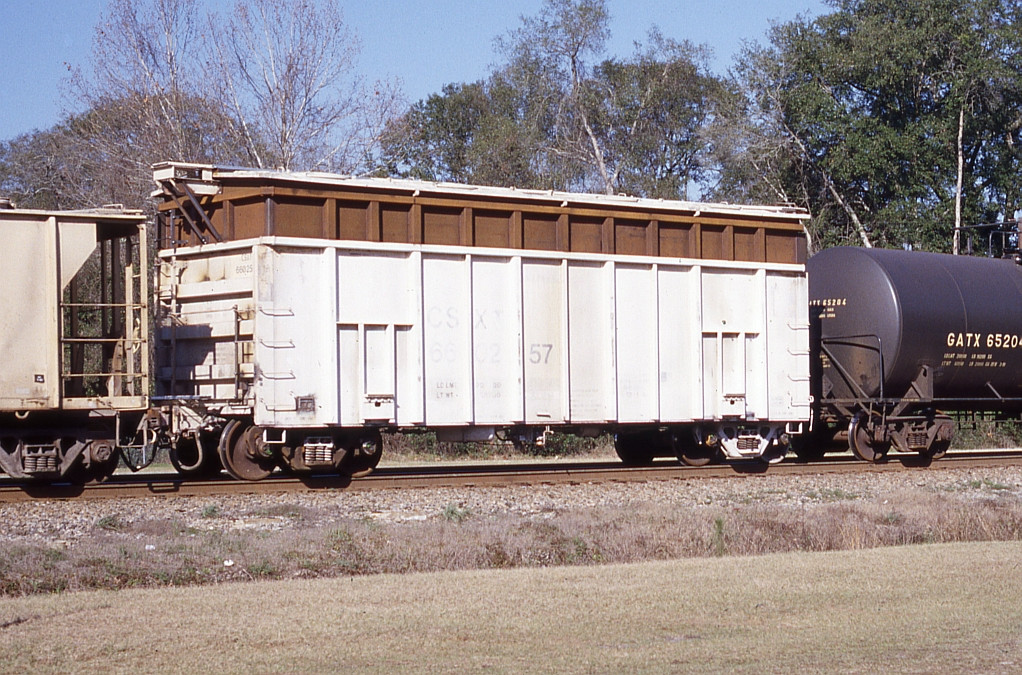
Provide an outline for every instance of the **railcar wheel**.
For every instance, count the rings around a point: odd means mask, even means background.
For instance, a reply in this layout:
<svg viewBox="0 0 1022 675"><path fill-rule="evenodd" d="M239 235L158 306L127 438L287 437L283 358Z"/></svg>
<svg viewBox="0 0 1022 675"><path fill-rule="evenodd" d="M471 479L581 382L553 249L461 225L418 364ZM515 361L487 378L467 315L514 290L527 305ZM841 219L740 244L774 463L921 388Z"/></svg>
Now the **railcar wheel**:
<svg viewBox="0 0 1022 675"><path fill-rule="evenodd" d="M710 464L717 457L717 449L713 447L698 441L693 434L684 430L673 439L676 456L680 462L689 466L704 466Z"/></svg>
<svg viewBox="0 0 1022 675"><path fill-rule="evenodd" d="M236 420L231 420L224 428L218 447L218 453L225 469L235 478L248 481L256 481L268 477L276 465L275 459L260 454L259 441L262 430L258 427L244 424Z"/></svg>
<svg viewBox="0 0 1022 675"><path fill-rule="evenodd" d="M869 424L860 415L855 415L850 423L848 435L849 446L854 455L860 459L874 463L882 461L886 456L891 446L890 441L878 441L871 436Z"/></svg>
<svg viewBox="0 0 1022 675"><path fill-rule="evenodd" d="M383 446L382 438L378 431L362 438L345 455L339 464L340 473L353 477L363 477L369 475L376 467L381 459Z"/></svg>
<svg viewBox="0 0 1022 675"><path fill-rule="evenodd" d="M935 460L939 459L945 456L951 445L951 441L940 441L934 440L929 449L920 453L923 456L930 459Z"/></svg>
<svg viewBox="0 0 1022 675"><path fill-rule="evenodd" d="M619 457L626 466L645 466L652 463L656 453L655 440L654 435L648 432L632 432L630 433L617 433L615 440L615 450Z"/></svg>

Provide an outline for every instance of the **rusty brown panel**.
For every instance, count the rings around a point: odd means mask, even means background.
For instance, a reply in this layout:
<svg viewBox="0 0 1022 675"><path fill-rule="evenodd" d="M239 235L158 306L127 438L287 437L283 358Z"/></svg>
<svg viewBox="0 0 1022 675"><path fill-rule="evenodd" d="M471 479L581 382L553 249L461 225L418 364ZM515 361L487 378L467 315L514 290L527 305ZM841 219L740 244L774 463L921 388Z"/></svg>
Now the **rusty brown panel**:
<svg viewBox="0 0 1022 675"><path fill-rule="evenodd" d="M650 220L647 225L646 230L646 255L655 256L659 255L659 221L655 220Z"/></svg>
<svg viewBox="0 0 1022 675"><path fill-rule="evenodd" d="M524 233L523 216L521 211L516 210L512 212L510 220L509 247L519 249L524 246Z"/></svg>
<svg viewBox="0 0 1022 675"><path fill-rule="evenodd" d="M171 238L167 240L161 240L160 244L161 248L170 248L192 246L200 243L187 226L182 227L180 223L175 223L171 231Z"/></svg>
<svg viewBox="0 0 1022 675"><path fill-rule="evenodd" d="M423 206L422 211L423 233L423 243L441 245L459 245L461 236L461 210L456 208L443 208L435 206Z"/></svg>
<svg viewBox="0 0 1022 675"><path fill-rule="evenodd" d="M236 213L235 202L226 202L224 210L225 214L225 227L221 231L223 235L227 240L232 241L237 239L236 232L237 215Z"/></svg>
<svg viewBox="0 0 1022 675"><path fill-rule="evenodd" d="M227 240L232 240L235 238L229 234L230 230L230 225L228 215L230 204L219 203L219 204L210 203L204 205L203 210L216 230ZM210 233L205 234L212 241Z"/></svg>
<svg viewBox="0 0 1022 675"><path fill-rule="evenodd" d="M338 200L334 198L325 199L323 210L324 228L324 232L323 236L332 239L339 239L338 230L339 225L338 220Z"/></svg>
<svg viewBox="0 0 1022 675"><path fill-rule="evenodd" d="M276 236L287 236L316 238L325 236L324 209L324 200L315 199L277 198L274 227Z"/></svg>
<svg viewBox="0 0 1022 675"><path fill-rule="evenodd" d="M382 241L381 214L381 202L373 200L369 202L367 206L366 217L366 229L365 240L370 241Z"/></svg>
<svg viewBox="0 0 1022 675"><path fill-rule="evenodd" d="M200 243L197 238L191 231L190 227L186 224L182 218L168 215L169 221L169 230L164 232L167 238L161 238L161 247L170 248L177 246L188 246Z"/></svg>
<svg viewBox="0 0 1022 675"><path fill-rule="evenodd" d="M254 237L264 236L266 228L266 206L263 200L240 203L235 201L234 210L234 238L239 240Z"/></svg>
<svg viewBox="0 0 1022 675"><path fill-rule="evenodd" d="M760 262L765 262L764 230L760 228L735 227L734 230L734 259L739 261Z"/></svg>
<svg viewBox="0 0 1022 675"><path fill-rule="evenodd" d="M473 214L474 210L470 205L461 209L459 220L459 241L461 245L470 246L474 245L473 228Z"/></svg>
<svg viewBox="0 0 1022 675"><path fill-rule="evenodd" d="M690 235L690 253L692 258L697 259L701 259L703 256L702 241L702 223L697 221L692 224Z"/></svg>
<svg viewBox="0 0 1022 675"><path fill-rule="evenodd" d="M694 256L691 250L691 227L683 223L674 223L661 221L659 229L659 251L661 256L686 258Z"/></svg>
<svg viewBox="0 0 1022 675"><path fill-rule="evenodd" d="M650 221L638 220L615 219L615 253L623 255L647 255L647 229Z"/></svg>
<svg viewBox="0 0 1022 675"><path fill-rule="evenodd" d="M481 211L475 210L474 215L474 240L477 246L505 248L511 246L511 214L507 212Z"/></svg>
<svg viewBox="0 0 1022 675"><path fill-rule="evenodd" d="M608 254L612 254L615 249L614 237L615 233L615 219L612 217L607 217L603 219L601 226L601 252Z"/></svg>
<svg viewBox="0 0 1022 675"><path fill-rule="evenodd" d="M570 248L571 252L601 253L603 248L603 231L604 219L579 217L571 217L570 222Z"/></svg>
<svg viewBox="0 0 1022 675"><path fill-rule="evenodd" d="M728 229L726 227L704 224L701 228L701 253L700 257L703 259L714 259L723 260L730 259L728 254L730 247L725 244L725 235Z"/></svg>
<svg viewBox="0 0 1022 675"><path fill-rule="evenodd" d="M338 206L338 221L337 238L343 240L350 240L363 241L367 239L367 224L368 202L361 202L341 201Z"/></svg>
<svg viewBox="0 0 1022 675"><path fill-rule="evenodd" d="M411 204L380 204L381 242L406 243L408 236L408 228ZM423 212L424 228L428 213ZM431 243L427 239L425 243Z"/></svg>
<svg viewBox="0 0 1022 675"><path fill-rule="evenodd" d="M767 232L766 237L766 261L774 263L791 263L802 264L806 262L806 241L802 233L790 232Z"/></svg>
<svg viewBox="0 0 1022 675"><path fill-rule="evenodd" d="M556 250L557 242L557 216L533 213L522 213L523 249Z"/></svg>
<svg viewBox="0 0 1022 675"><path fill-rule="evenodd" d="M423 209L421 205L417 203L413 203L409 212L408 235L408 243L419 244L423 244Z"/></svg>

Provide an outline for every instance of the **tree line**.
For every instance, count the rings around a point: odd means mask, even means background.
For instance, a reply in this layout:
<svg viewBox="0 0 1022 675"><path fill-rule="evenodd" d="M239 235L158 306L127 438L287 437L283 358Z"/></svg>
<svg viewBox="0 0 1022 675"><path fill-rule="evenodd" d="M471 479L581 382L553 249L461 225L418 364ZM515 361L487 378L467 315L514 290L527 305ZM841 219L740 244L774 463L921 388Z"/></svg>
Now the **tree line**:
<svg viewBox="0 0 1022 675"><path fill-rule="evenodd" d="M454 83L418 102L404 102L398 82L367 82L358 69L359 44L334 0L241 1L227 15L207 11L196 0L111 0L96 32L90 64L70 77L67 95L79 110L53 127L0 143L0 192L25 207L68 208L112 202L144 207L150 187L149 164L164 159L298 170L317 170L508 186L740 203L792 203L813 214L806 228L813 249L842 244L952 251L964 245L960 227L1010 220L1021 210L1022 118L1022 0L831 0L829 12L773 25L762 43L748 43L725 75L709 69L710 47L668 37L654 27L630 55L608 54L611 19L606 0L546 0L539 12L495 40L500 60L480 81Z"/></svg>

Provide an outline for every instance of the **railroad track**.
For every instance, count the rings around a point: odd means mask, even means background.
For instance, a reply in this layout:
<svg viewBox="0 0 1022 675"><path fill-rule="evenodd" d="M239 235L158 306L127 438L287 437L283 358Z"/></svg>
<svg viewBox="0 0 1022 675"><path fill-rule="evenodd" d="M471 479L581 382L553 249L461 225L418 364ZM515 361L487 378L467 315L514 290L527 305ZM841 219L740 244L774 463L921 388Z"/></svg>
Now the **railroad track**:
<svg viewBox="0 0 1022 675"><path fill-rule="evenodd" d="M1022 462L1022 449L1001 451L968 451L953 453L929 465L914 456L894 457L881 464L864 463L848 455L810 463L788 461L769 466L759 461L697 467L683 466L671 460L663 460L646 467L627 467L615 461L559 463L505 464L391 466L379 468L370 476L353 479L337 475L325 475L303 478L280 474L258 482L243 482L224 476L204 480L186 480L175 474L146 473L117 475L105 483L86 485L55 484L49 485L19 483L0 479L0 503L55 499L96 499L152 496L206 496L226 494L265 494L302 491L342 490L347 491L568 483L635 482L659 480L700 479L762 475L820 475L840 473L981 468L1016 465Z"/></svg>

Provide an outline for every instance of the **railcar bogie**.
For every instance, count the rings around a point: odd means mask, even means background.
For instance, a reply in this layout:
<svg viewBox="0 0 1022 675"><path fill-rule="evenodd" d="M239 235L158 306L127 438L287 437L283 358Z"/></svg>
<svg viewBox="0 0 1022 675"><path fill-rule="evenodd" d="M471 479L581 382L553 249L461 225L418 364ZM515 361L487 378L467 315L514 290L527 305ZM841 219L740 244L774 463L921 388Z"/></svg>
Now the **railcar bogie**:
<svg viewBox="0 0 1022 675"><path fill-rule="evenodd" d="M227 421L217 437L216 451L219 461L216 466L221 466L232 476L241 480L254 481L266 478L277 469L297 476L324 473L358 477L366 475L376 468L382 456L383 441L381 431L375 428L352 429L330 428L277 428L258 426L252 419L236 418Z"/></svg>

